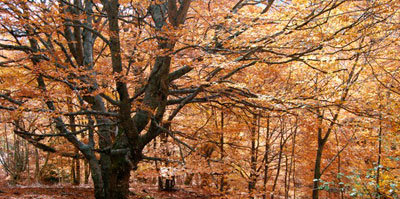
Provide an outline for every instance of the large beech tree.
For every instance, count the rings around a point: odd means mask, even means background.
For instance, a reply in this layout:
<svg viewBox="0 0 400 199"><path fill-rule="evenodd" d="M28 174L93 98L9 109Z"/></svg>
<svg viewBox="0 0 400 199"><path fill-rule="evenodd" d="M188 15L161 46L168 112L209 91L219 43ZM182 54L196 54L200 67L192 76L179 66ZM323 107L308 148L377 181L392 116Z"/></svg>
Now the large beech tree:
<svg viewBox="0 0 400 199"><path fill-rule="evenodd" d="M12 104L4 109L40 112L44 114L51 114L51 121L57 129L56 135L63 136L77 148L89 162L95 189L95 198L126 198L128 194L130 173L143 158L142 149L163 131L159 127L167 105L168 88L171 82L190 71L191 67L184 67L171 73L171 54L177 41L172 36L185 21L191 1L187 0L178 3L174 0L159 3L143 2L120 2L116 0L96 2L88 0L82 1L61 1L22 1L2 2L2 16L10 20L3 23L3 31L8 33L5 37L14 39L13 42L5 42L1 44L2 49L20 51L24 52L19 72L26 70L31 72L20 81L31 81L32 94L21 93L18 97L11 91L1 95ZM127 23L139 31L141 26L147 23L152 23L155 48L158 52L151 63L150 73L141 87L134 84L136 91L132 92L132 86L126 78L131 73L140 73L140 69L134 68L133 63L139 58L134 49L123 49L121 42L121 21ZM21 117L14 118L15 132L40 148L53 151L39 141L42 136L21 126ZM89 130L87 142L78 139L77 133L71 130L76 124L67 123L62 116L87 116L87 126L79 131ZM75 112L63 113L61 103L67 95L74 98L73 104ZM111 57L111 61L106 60L100 68L108 70L108 74L96 69L96 59L107 56ZM98 74L110 75L114 79L107 79L103 86ZM53 93L54 89L60 89L68 92L60 95ZM123 60L123 53L131 53L127 61ZM40 103L36 109L28 105L35 102ZM115 95L102 90L109 87ZM146 132L142 132L151 120L152 121ZM97 136L92 134L96 125ZM154 22L150 22L147 16L151 16ZM95 153L101 154L98 159ZM129 38L134 35L124 35ZM95 137L99 137L96 144ZM136 100L141 105L135 104Z"/></svg>

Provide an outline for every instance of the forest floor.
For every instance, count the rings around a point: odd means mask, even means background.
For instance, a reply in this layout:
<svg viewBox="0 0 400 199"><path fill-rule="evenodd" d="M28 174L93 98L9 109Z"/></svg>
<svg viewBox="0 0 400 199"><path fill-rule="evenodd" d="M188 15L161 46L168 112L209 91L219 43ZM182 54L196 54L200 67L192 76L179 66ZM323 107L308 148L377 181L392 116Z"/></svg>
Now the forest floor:
<svg viewBox="0 0 400 199"><path fill-rule="evenodd" d="M6 176L0 172L0 199L84 199L94 199L93 189L90 185L74 186L65 184L49 185L36 184L24 185L9 185ZM178 187L176 191L168 192L158 190L157 187L158 186L132 182L130 191L135 194L133 194L128 198L133 199L205 199L218 198L204 190L187 187Z"/></svg>
<svg viewBox="0 0 400 199"><path fill-rule="evenodd" d="M82 199L80 198L89 199L94 199L93 188L82 186L54 185L50 186L46 185L18 186L1 185L0 188L0 199ZM158 191L156 187L150 187L146 184L146 189L141 190L131 189L134 194L130 195L129 199L204 199L215 198L213 196L192 191L185 189L180 188L172 192Z"/></svg>

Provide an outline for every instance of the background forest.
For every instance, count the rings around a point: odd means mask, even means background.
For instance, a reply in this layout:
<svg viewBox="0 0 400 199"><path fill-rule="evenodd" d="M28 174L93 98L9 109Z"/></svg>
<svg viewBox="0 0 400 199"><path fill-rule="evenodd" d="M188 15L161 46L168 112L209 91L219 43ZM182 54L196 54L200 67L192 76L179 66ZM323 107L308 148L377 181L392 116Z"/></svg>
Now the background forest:
<svg viewBox="0 0 400 199"><path fill-rule="evenodd" d="M216 198L400 198L400 76L400 12L400 0L390 0L53 0L0 0L0 160L10 185L39 183L48 184L58 183L91 184L96 199L123 199L131 197L150 197L146 189L156 186L165 193L188 189ZM144 192L137 192L139 185Z"/></svg>

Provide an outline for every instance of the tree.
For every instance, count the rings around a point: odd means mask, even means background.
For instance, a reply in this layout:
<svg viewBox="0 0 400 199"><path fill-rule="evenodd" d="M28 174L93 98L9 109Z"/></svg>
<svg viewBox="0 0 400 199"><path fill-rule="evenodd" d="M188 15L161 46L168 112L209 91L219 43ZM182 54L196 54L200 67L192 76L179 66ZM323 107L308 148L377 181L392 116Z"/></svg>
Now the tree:
<svg viewBox="0 0 400 199"><path fill-rule="evenodd" d="M9 105L3 108L13 111L33 112L40 114L50 114L51 123L58 129L49 136L63 136L77 148L89 162L95 187L95 198L126 198L128 193L130 172L143 158L142 149L163 131L159 128L167 104L168 86L173 81L191 70L189 66L170 73L171 66L171 56L176 40L171 37L185 21L191 0L181 1L178 6L176 1L171 0L160 4L153 4L149 2L130 4L114 0L110 1L61 1L45 1L37 2L33 1L27 2L22 1L2 2L2 15L10 19L1 24L7 39L0 45L3 50L19 51L24 52L23 58L18 60L7 57L2 65L8 64L17 67L17 71L28 74L25 80L37 82L30 84L31 93L23 91L17 93L10 90L2 95ZM125 78L130 74L146 73L137 68L131 69L133 64L139 57L134 49L122 49L126 44L121 42L120 30L124 28L119 21L124 21L137 30L142 31L140 27L149 22L147 18L149 14L153 19L153 32L159 53L155 55L149 76L145 83L132 84ZM33 132L29 132L16 122L15 133L27 139L33 144L43 149L52 150L39 142L44 135ZM75 124L64 120L63 116L76 116L87 123L78 131L74 133ZM65 110L63 103L67 104L63 98L68 95L74 98L71 105L73 110ZM88 130L88 141L80 140L77 135ZM108 78L102 83L99 78L101 76L112 75L113 79ZM134 101L140 101L139 107L134 107ZM150 121L150 127L143 133L141 133ZM123 53L131 53L126 60ZM25 115L14 116L21 120ZM111 56L111 62L107 61L106 56ZM98 160L95 153L101 153ZM101 59L101 66L97 66L100 61L96 59ZM22 84L14 88L23 88ZM136 99L143 94L141 100ZM95 130L99 136L93 135ZM98 144L94 144L97 136ZM113 91L116 95L110 96Z"/></svg>

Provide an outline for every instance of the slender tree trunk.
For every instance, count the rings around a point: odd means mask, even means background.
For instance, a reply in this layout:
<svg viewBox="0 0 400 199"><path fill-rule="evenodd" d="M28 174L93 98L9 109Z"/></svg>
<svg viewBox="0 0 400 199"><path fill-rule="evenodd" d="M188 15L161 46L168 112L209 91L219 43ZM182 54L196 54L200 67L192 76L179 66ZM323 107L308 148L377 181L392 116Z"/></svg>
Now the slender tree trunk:
<svg viewBox="0 0 400 199"><path fill-rule="evenodd" d="M250 157L251 155L250 164L250 177L248 185L249 195L250 193L250 198L254 199L253 193L256 187L257 177L257 164L256 149L257 151L256 144L256 132L257 120L257 116L255 113L251 127L251 146Z"/></svg>
<svg viewBox="0 0 400 199"><path fill-rule="evenodd" d="M290 160L287 160L290 158L286 158L288 159L286 160L290 162L285 165L287 165L286 169L288 170L287 178L287 182L285 190L285 198L288 199L290 198L289 193L291 185L292 175L294 173L293 171L293 167L295 151L295 141L297 130L297 123L296 121L294 128L292 132L293 137L292 142L292 147L291 151ZM294 181L294 178L293 179Z"/></svg>
<svg viewBox="0 0 400 199"><path fill-rule="evenodd" d="M322 127L323 115L320 114L318 118L319 122L318 131L318 145L314 170L313 187L312 199L318 199L319 197L319 184L322 173L321 172L321 163L322 159L323 149L328 140L330 133L331 133L335 123L333 122L337 120L339 114L340 108L337 113L334 115L333 120L327 130L324 136L322 134L323 130Z"/></svg>
<svg viewBox="0 0 400 199"><path fill-rule="evenodd" d="M38 148L35 147L35 165L34 178L35 182L38 182L39 180L40 166L39 157L40 159L39 155Z"/></svg>
<svg viewBox="0 0 400 199"><path fill-rule="evenodd" d="M376 197L377 199L381 198L380 190L379 186L380 182L381 161L382 151L382 119L380 115L379 127L378 138L378 158L377 163L376 180Z"/></svg>
<svg viewBox="0 0 400 199"><path fill-rule="evenodd" d="M79 149L75 148L75 153L77 157L72 159L71 169L72 177L72 183L75 185L79 185L80 183L80 173L79 158L77 158L79 155ZM70 130L71 128L71 132L75 134L76 132L76 127L75 116L71 115L70 117L69 115L69 121L71 125ZM72 99L68 99L68 108L69 112L73 112L72 101Z"/></svg>
<svg viewBox="0 0 400 199"><path fill-rule="evenodd" d="M312 197L314 199L318 199L319 197L319 184L321 176L321 163L323 151L324 146L329 135L328 133L323 137L323 131L322 127L323 119L323 113L321 113L319 109L317 109L318 115L318 127L317 131L318 143L314 168L313 188Z"/></svg>
<svg viewBox="0 0 400 199"><path fill-rule="evenodd" d="M45 161L43 165L40 169L38 173L38 174L39 180L42 175L43 171L47 168L48 162L50 158L51 153L49 151L46 156Z"/></svg>
<svg viewBox="0 0 400 199"><path fill-rule="evenodd" d="M285 174L284 178L285 194L285 199L289 198L288 197L289 188L290 182L290 173L289 169L290 171L289 164L289 159L285 154Z"/></svg>
<svg viewBox="0 0 400 199"><path fill-rule="evenodd" d="M295 128L293 137L292 154L291 165L292 163L292 173L293 189L293 198L296 198L296 181L295 183L296 175L296 165L295 148L296 144L297 128L298 128L297 123L297 117L296 119Z"/></svg>
<svg viewBox="0 0 400 199"><path fill-rule="evenodd" d="M312 198L314 199L318 199L319 197L319 183L321 175L320 171L321 169L321 162L323 150L324 144L320 143L319 142L316 155L316 159L314 169L313 187L313 191Z"/></svg>
<svg viewBox="0 0 400 199"><path fill-rule="evenodd" d="M75 186L76 178L75 163L74 159L76 158L71 158L71 164L70 162L71 169L70 167L71 173L71 180L72 184L74 184Z"/></svg>
<svg viewBox="0 0 400 199"><path fill-rule="evenodd" d="M278 157L277 171L275 176L274 183L272 188L271 199L275 198L274 197L275 192L277 184L278 184L278 180L280 173L281 166L282 156L282 149L280 149Z"/></svg>
<svg viewBox="0 0 400 199"><path fill-rule="evenodd" d="M27 174L27 179L28 177L29 182L31 182L31 175L30 171L29 158L29 146L27 141L25 140L24 139L25 147L25 162Z"/></svg>
<svg viewBox="0 0 400 199"><path fill-rule="evenodd" d="M342 199L344 198L344 194L342 178L341 173L341 161L340 148L340 144L338 134L336 130L335 132L335 136L337 151L338 149L337 156L338 163L337 170L337 177L338 181L337 184L339 184L339 197Z"/></svg>
<svg viewBox="0 0 400 199"><path fill-rule="evenodd" d="M278 179L280 174L282 158L283 153L284 141L284 134L285 130L284 129L283 120L281 120L280 141L279 151L278 160L276 176L275 175L274 183L272 189L271 199L275 198L274 197L276 187L278 183Z"/></svg>
<svg viewBox="0 0 400 199"><path fill-rule="evenodd" d="M10 154L10 148L8 138L8 136L5 136L5 142L6 154ZM10 163L11 159L9 158L6 159L6 164L9 165L10 165ZM5 123L4 127L6 133L7 131L7 125Z"/></svg>
<svg viewBox="0 0 400 199"><path fill-rule="evenodd" d="M270 141L269 143L270 135L270 118L268 114L267 119L267 125L265 141L266 142L265 146L264 165L264 177L263 182L264 190L263 199L266 199L267 186L266 186L268 181L268 177L269 163L269 159Z"/></svg>
<svg viewBox="0 0 400 199"><path fill-rule="evenodd" d="M223 161L224 155L224 113L225 112L221 111L221 128L220 145L220 157L221 161ZM223 192L224 190L225 179L224 172L226 171L222 171L221 175L220 184L220 191Z"/></svg>
<svg viewBox="0 0 400 199"><path fill-rule="evenodd" d="M75 185L79 185L81 183L81 179L80 164L80 160L79 158L75 158L74 160L75 172L75 179L74 183ZM77 157L79 155L79 151L77 150L76 149L76 153Z"/></svg>
<svg viewBox="0 0 400 199"><path fill-rule="evenodd" d="M85 159L84 166L84 184L88 184L89 183L90 169L88 163L87 159L86 161Z"/></svg>

